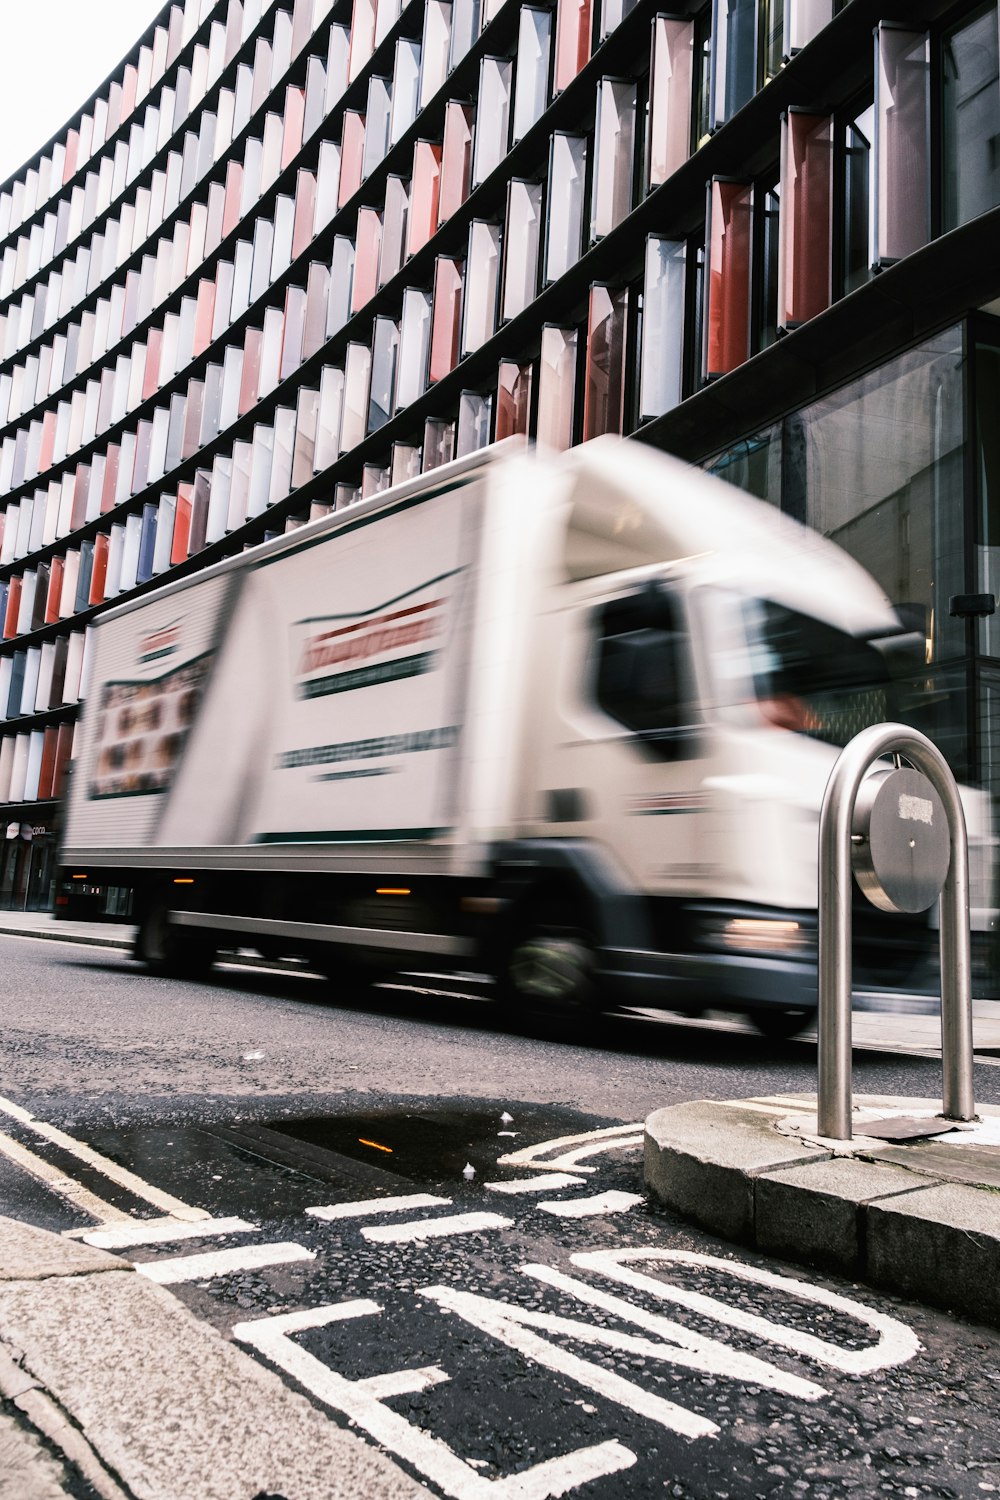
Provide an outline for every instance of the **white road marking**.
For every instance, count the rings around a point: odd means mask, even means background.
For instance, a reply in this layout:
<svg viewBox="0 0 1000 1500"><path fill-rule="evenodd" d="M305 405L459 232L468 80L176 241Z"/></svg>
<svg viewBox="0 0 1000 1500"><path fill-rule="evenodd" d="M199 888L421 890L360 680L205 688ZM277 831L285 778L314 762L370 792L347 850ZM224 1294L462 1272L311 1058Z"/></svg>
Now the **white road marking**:
<svg viewBox="0 0 1000 1500"><path fill-rule="evenodd" d="M322 1220L331 1221L388 1213L393 1213L438 1206L450 1206L452 1199L425 1194L413 1194L407 1196L387 1197L378 1199L362 1200L338 1204L306 1207L305 1213Z"/></svg>
<svg viewBox="0 0 1000 1500"><path fill-rule="evenodd" d="M49 1189L57 1193L83 1212L104 1223L127 1222L130 1216L101 1199L30 1150L0 1131L0 1153L45 1184Z"/></svg>
<svg viewBox="0 0 1000 1500"><path fill-rule="evenodd" d="M166 1243L188 1239L218 1236L235 1233L256 1232L260 1227L237 1218L221 1218L192 1221L179 1221L174 1219L138 1221L132 1220L114 1228L88 1231L79 1236L86 1243L95 1247L112 1250L150 1244Z"/></svg>
<svg viewBox="0 0 1000 1500"><path fill-rule="evenodd" d="M825 1395L825 1389L813 1382L778 1368L755 1356L737 1351L727 1344L693 1331L661 1314L650 1312L588 1283L582 1282L552 1268L539 1265L524 1265L521 1272L657 1336L657 1343L631 1335L603 1329L599 1341L629 1353L638 1353L708 1375L730 1377L806 1400L816 1400Z"/></svg>
<svg viewBox="0 0 1000 1500"><path fill-rule="evenodd" d="M134 1269L159 1285L170 1285L271 1266L315 1259L315 1252L293 1242L241 1246L237 1248L138 1264Z"/></svg>
<svg viewBox="0 0 1000 1500"><path fill-rule="evenodd" d="M358 1387L379 1401L403 1395L417 1394L449 1380L450 1376L436 1365L411 1369L395 1371L357 1381Z"/></svg>
<svg viewBox="0 0 1000 1500"><path fill-rule="evenodd" d="M577 1253L570 1257L573 1265L605 1275L627 1286L678 1304L743 1332L749 1333L846 1374L861 1375L906 1362L922 1348L913 1331L900 1321L826 1289L748 1265L693 1252L644 1248L630 1250ZM650 1263L665 1269L673 1264L704 1268L756 1284L855 1318L878 1335L878 1341L866 1349L845 1349L809 1333L777 1323L711 1297L632 1270L631 1262Z"/></svg>
<svg viewBox="0 0 1000 1500"><path fill-rule="evenodd" d="M566 1169L593 1172L595 1168L579 1165L586 1158L611 1150L640 1146L644 1143L644 1127L640 1122L610 1127L552 1139L498 1157L498 1165L514 1165L529 1166L537 1170L556 1171ZM564 1150L557 1156L548 1157L549 1152L570 1147L577 1148Z"/></svg>
<svg viewBox="0 0 1000 1500"><path fill-rule="evenodd" d="M0 1096L0 1112L16 1120L34 1133L72 1155L136 1197L180 1219L191 1220L210 1218L207 1211L191 1206L153 1186L113 1161L103 1156L87 1145L44 1121L37 1119L28 1111ZM122 1217L115 1211L116 1220Z"/></svg>
<svg viewBox="0 0 1000 1500"><path fill-rule="evenodd" d="M565 1218L578 1218L623 1212L644 1201L642 1195L613 1190L581 1198L540 1202L536 1206L542 1211Z"/></svg>
<svg viewBox="0 0 1000 1500"><path fill-rule="evenodd" d="M550 1191L558 1187L583 1185L585 1178L564 1173L555 1172L550 1175L508 1180L487 1181L483 1184L488 1190L504 1194L517 1194Z"/></svg>
<svg viewBox="0 0 1000 1500"><path fill-rule="evenodd" d="M319 1400L345 1416L398 1458L411 1465L452 1500L551 1500L597 1478L624 1470L636 1464L636 1455L615 1441L601 1443L549 1460L521 1472L492 1481L480 1475L442 1440L420 1429L376 1398L369 1382L350 1381L289 1340L290 1333L380 1311L376 1304L361 1301L238 1324L233 1329L234 1338L255 1348L311 1392Z"/></svg>
<svg viewBox="0 0 1000 1500"><path fill-rule="evenodd" d="M486 1212L480 1212L443 1217L435 1219L412 1221L398 1225L372 1226L362 1228L361 1233L365 1238L375 1242L390 1243L405 1243L465 1233L472 1233L487 1229L501 1229L513 1226L513 1221L500 1215Z"/></svg>
<svg viewBox="0 0 1000 1500"><path fill-rule="evenodd" d="M528 1359L570 1379L634 1413L690 1438L715 1435L719 1429L714 1422L652 1393L602 1367L594 1365L530 1331L538 1327L578 1340L652 1357L664 1357L664 1345L549 1314L539 1313L445 1286L419 1288L421 1294L524 1355Z"/></svg>

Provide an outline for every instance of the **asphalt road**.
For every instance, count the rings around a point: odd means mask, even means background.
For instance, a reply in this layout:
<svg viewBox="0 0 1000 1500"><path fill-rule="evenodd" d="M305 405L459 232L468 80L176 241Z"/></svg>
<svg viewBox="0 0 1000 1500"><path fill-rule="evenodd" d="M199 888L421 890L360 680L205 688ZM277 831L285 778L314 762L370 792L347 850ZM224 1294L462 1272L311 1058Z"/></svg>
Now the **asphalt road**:
<svg viewBox="0 0 1000 1500"><path fill-rule="evenodd" d="M0 1200L6 1211L56 1230L81 1230L94 1221L65 1192L66 1179L132 1219L140 1241L119 1248L199 1316L270 1364L324 1408L390 1451L434 1492L461 1500L506 1500L515 1473L527 1498L575 1492L601 1500L666 1495L706 1500L883 1494L970 1497L999 1493L1000 1334L868 1289L742 1252L690 1228L642 1197L638 1126L650 1110L680 1100L814 1089L815 1048L675 1023L617 1022L598 1046L538 1041L507 1028L491 1004L393 988L355 1006L312 977L223 968L205 985L151 979L118 954L8 937L0 943L7 1006L1 1038L0 1130L66 1176L55 1192L0 1156ZM868 1051L855 1058L859 1092L937 1093L939 1063ZM191 1240L142 1239L144 1223L163 1212L163 1194L214 1216ZM977 1067L978 1097L997 1103L998 1069ZM66 1133L39 1137L37 1121Z"/></svg>

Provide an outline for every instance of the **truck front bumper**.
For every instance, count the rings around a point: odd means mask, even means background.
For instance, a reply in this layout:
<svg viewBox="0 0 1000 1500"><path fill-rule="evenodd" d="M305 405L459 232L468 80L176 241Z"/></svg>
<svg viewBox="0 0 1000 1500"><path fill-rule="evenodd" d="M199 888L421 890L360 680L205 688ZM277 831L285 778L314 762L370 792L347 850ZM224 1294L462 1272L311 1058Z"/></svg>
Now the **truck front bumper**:
<svg viewBox="0 0 1000 1500"><path fill-rule="evenodd" d="M816 1010L817 1002L817 971L815 962L767 955L746 955L725 953L667 954L646 950L606 949L600 954L599 971L603 983L619 1005L648 1007L682 1011L709 1007L758 1009L769 1007L784 1009Z"/></svg>

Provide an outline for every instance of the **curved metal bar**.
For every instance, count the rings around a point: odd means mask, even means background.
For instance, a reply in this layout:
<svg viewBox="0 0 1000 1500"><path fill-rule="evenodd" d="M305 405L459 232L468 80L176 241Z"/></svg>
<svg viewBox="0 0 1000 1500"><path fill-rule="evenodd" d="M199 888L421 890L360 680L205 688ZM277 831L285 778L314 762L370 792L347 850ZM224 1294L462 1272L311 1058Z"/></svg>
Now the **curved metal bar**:
<svg viewBox="0 0 1000 1500"><path fill-rule="evenodd" d="M852 947L851 895L852 891L851 832L855 801L862 781L875 761L888 754L899 753L926 776L940 796L947 815L951 850L950 868L940 896L940 928L943 1112L946 1119L971 1120L975 1112L972 1064L971 961L969 926L968 843L964 812L955 779L939 750L926 736L901 724L884 724L864 730L844 748L831 773L822 804L819 829L818 1076L818 1131L830 1139L850 1140L852 1104L851 1053Z"/></svg>

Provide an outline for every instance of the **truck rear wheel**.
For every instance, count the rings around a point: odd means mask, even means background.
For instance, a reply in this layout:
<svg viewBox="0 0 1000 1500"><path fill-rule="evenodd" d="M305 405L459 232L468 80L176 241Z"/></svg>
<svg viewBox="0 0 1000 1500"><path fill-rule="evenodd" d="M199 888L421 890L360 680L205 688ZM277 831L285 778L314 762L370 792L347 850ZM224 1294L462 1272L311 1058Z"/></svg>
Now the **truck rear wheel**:
<svg viewBox="0 0 1000 1500"><path fill-rule="evenodd" d="M212 968L218 947L212 935L200 930L181 928L170 923L168 905L162 899L149 902L142 914L135 943L135 956L142 961L151 972L164 977L197 978L204 976Z"/></svg>
<svg viewBox="0 0 1000 1500"><path fill-rule="evenodd" d="M507 949L500 978L502 998L519 1022L547 1033L593 1031L601 1012L601 994L597 976L596 946L590 933L582 927L569 907L561 904L544 908L520 926Z"/></svg>

